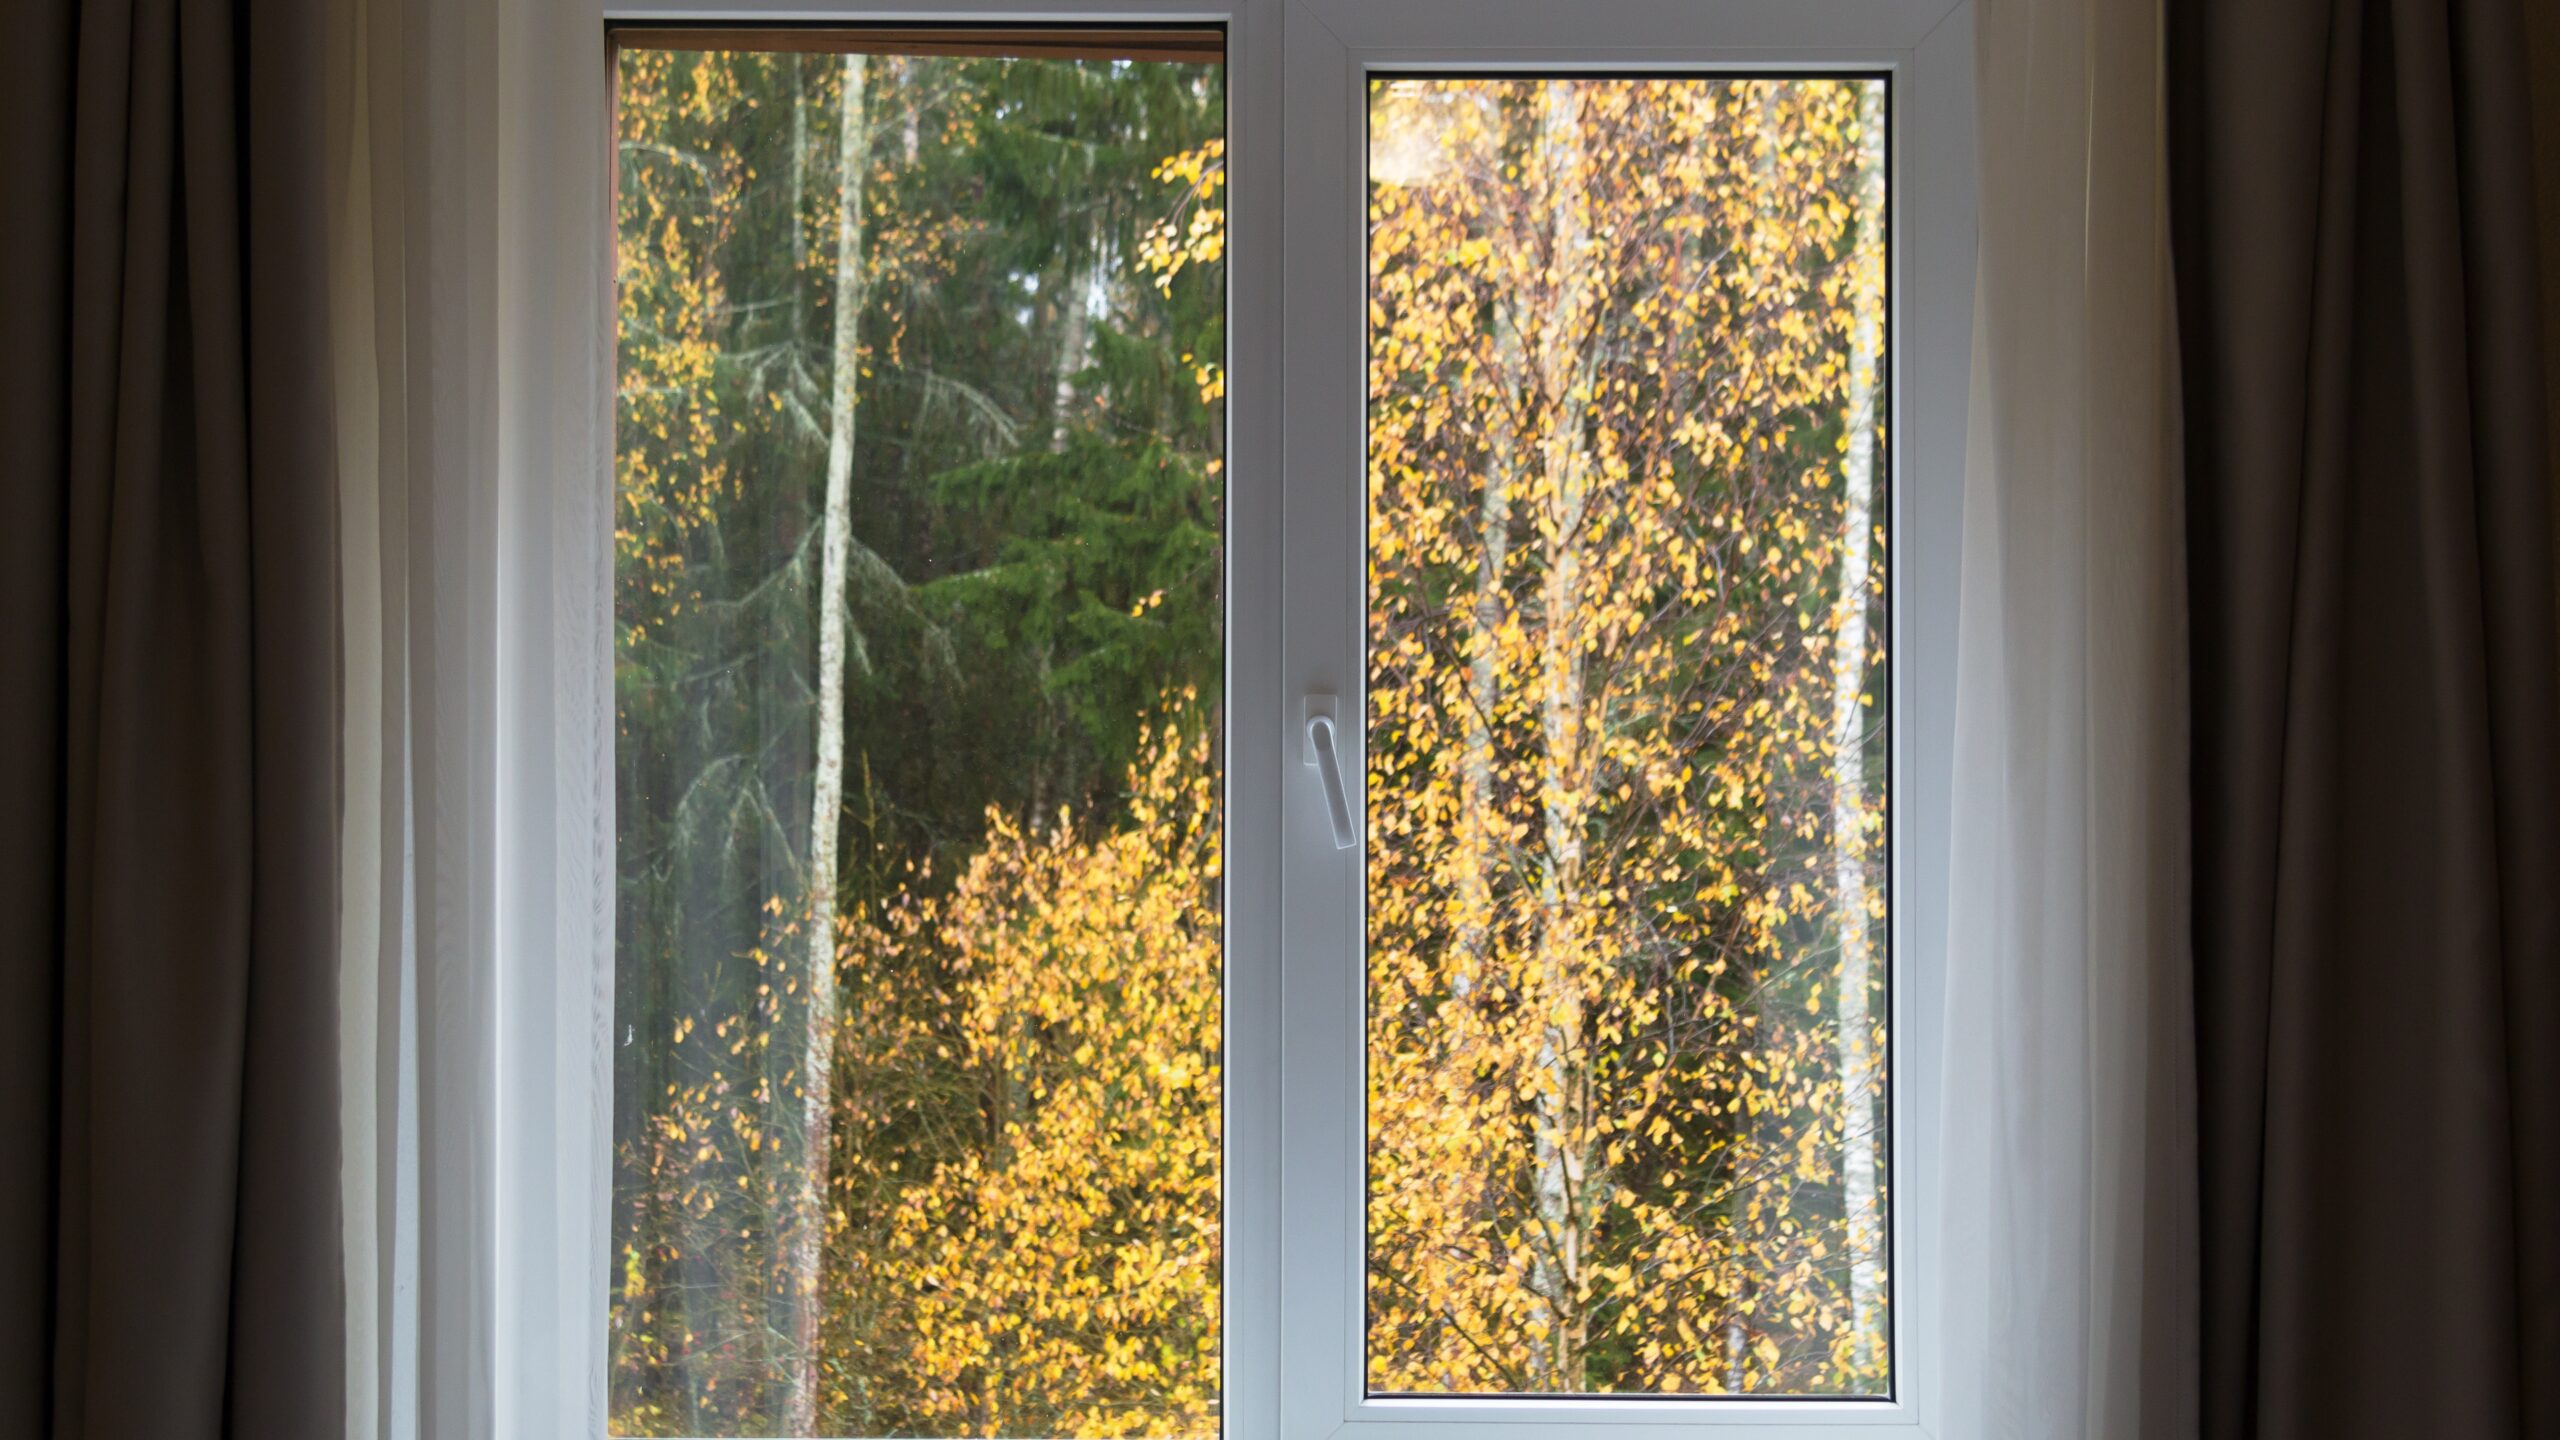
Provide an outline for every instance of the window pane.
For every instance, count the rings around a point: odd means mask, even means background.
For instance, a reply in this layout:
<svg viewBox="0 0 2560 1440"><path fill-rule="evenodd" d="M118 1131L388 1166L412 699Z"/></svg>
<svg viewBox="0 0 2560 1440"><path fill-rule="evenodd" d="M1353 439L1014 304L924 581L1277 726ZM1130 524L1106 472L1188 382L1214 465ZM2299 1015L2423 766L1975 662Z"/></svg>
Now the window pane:
<svg viewBox="0 0 2560 1440"><path fill-rule="evenodd" d="M1885 1394L1889 1389L1885 1120L1885 82L1858 78L1511 78L1380 78L1369 95L1368 1386L1378 1393Z"/></svg>
<svg viewBox="0 0 2560 1440"><path fill-rule="evenodd" d="M1219 1385L1220 851L1223 70L1196 45L1116 59L1085 46L1005 58L979 43L841 53L779 49L699 49L661 31L618 62L617 962L610 1422L615 1433L685 1435L1184 1436L1216 1433Z"/></svg>

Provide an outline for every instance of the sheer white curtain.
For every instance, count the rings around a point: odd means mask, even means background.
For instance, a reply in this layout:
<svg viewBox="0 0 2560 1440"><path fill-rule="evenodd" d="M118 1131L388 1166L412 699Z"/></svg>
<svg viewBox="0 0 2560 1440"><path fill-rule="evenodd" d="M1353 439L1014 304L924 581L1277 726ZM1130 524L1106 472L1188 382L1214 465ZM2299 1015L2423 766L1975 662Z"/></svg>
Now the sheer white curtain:
<svg viewBox="0 0 2560 1440"><path fill-rule="evenodd" d="M1960 619L1943 1143L1938 1199L1949 1386L1936 1432L1950 1440L2114 1440L2194 1434L2192 1081L2189 1057L2183 567L2165 193L2160 0L1976 0L1980 241Z"/></svg>
<svg viewBox="0 0 2560 1440"><path fill-rule="evenodd" d="M582 1358L600 1352L604 1257L550 1242L573 1207L604 1205L602 1166L577 1164L560 1119L595 1104L601 997L576 992L611 939L610 741L567 718L609 714L609 404L590 353L610 335L608 146L601 43L592 7L559 0L353 0L333 9L335 180L332 273L339 327L347 750L342 1024L351 1440L458 1440L599 1432L602 1396ZM580 824L561 821L561 794L593 796ZM560 1182L500 1188L510 1166Z"/></svg>

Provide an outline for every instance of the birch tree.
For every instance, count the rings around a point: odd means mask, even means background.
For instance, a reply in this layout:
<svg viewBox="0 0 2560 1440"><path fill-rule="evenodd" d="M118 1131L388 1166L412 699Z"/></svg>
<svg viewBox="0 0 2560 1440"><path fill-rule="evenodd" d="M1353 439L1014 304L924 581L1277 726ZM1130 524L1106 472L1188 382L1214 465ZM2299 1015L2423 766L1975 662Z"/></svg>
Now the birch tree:
<svg viewBox="0 0 2560 1440"><path fill-rule="evenodd" d="M1882 1295L1878 1166L1876 1027L1870 1009L1874 978L1872 897L1865 862L1876 817L1867 797L1866 751L1870 709L1868 685L1875 477L1881 424L1883 310L1885 302L1885 122L1882 87L1870 86L1861 97L1858 114L1857 227L1852 255L1853 319L1844 431L1843 499L1832 660L1831 755L1833 781L1832 832L1840 973L1836 992L1843 1116L1843 1197L1850 1262L1851 1367L1863 1374L1875 1367Z"/></svg>
<svg viewBox="0 0 2560 1440"><path fill-rule="evenodd" d="M1581 1274L1590 1212L1578 1193L1588 1177L1583 974L1592 937L1582 899L1585 817L1590 805L1592 716L1585 713L1584 559L1592 462L1583 443L1594 368L1596 267L1587 255L1586 172L1576 87L1550 84L1539 89L1535 147L1547 216L1543 323L1539 326L1530 381L1540 409L1539 530L1547 550L1539 608L1537 690L1540 716L1541 926L1533 989L1546 1030L1540 1047L1534 1153L1539 1252L1532 1277L1544 1310L1537 1336L1541 1389L1579 1389L1584 1332Z"/></svg>
<svg viewBox="0 0 2560 1440"><path fill-rule="evenodd" d="M867 167L866 56L858 52L845 56L838 161L841 194L836 237L829 439L822 518L814 761L808 862L809 920L807 935L805 1016L800 1073L801 1152L788 1258L792 1310L790 1371L783 1422L786 1435L813 1434L821 1376L822 1256L827 1224L838 1003L836 890L844 779L844 737L851 538L850 509L859 379L858 320L862 306L863 176Z"/></svg>

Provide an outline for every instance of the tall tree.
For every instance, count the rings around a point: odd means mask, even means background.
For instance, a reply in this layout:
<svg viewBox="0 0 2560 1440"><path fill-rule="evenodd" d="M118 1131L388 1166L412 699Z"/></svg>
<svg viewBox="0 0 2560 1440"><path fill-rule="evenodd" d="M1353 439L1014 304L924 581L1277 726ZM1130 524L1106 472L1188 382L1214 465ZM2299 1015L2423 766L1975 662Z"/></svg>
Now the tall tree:
<svg viewBox="0 0 2560 1440"><path fill-rule="evenodd" d="M1851 1365L1860 1375L1873 1372L1881 1325L1881 1231L1878 1187L1877 1050L1871 999L1874 982L1872 897L1865 866L1874 812L1867 786L1873 502L1882 388L1885 228L1885 122L1882 86L1868 86L1858 105L1857 224L1851 259L1853 319L1843 432L1843 498L1831 679L1832 852L1835 858L1839 971L1836 998L1843 1132L1842 1194L1850 1262Z"/></svg>
<svg viewBox="0 0 2560 1440"><path fill-rule="evenodd" d="M1051 450L1063 450L1070 431L1077 425L1081 378L1092 362L1095 330L1108 318L1107 285L1111 264L1106 216L1098 213L1091 218L1082 242L1071 242L1062 272L1065 281L1057 302L1061 309Z"/></svg>
<svg viewBox="0 0 2560 1440"><path fill-rule="evenodd" d="M836 1040L839 1027L837 889L844 774L844 724L851 539L850 511L859 381L858 320L862 306L863 182L868 163L865 55L855 51L845 57L838 162L840 197L836 241L829 441L822 517L815 737L808 871L809 917L802 1061L799 1072L802 1135L788 1262L792 1309L790 1369L783 1421L786 1435L814 1434L821 1372L822 1254L828 1219Z"/></svg>
<svg viewBox="0 0 2560 1440"><path fill-rule="evenodd" d="M1497 769L1493 725L1503 690L1502 635L1510 613L1505 590L1512 520L1512 497L1521 463L1519 407L1525 394L1526 363L1520 352L1519 296L1504 296L1495 301L1492 372L1495 382L1483 408L1487 441L1477 516L1476 575L1468 664L1469 690L1461 764L1463 837L1460 858L1457 939L1466 967L1450 981L1461 993L1475 985L1485 960L1493 905L1493 875L1501 855L1494 804Z"/></svg>
<svg viewBox="0 0 2560 1440"><path fill-rule="evenodd" d="M1583 590L1593 464L1585 440L1600 338L1595 303L1599 267L1589 254L1580 86L1546 85L1536 91L1535 149L1546 215L1544 309L1527 379L1540 409L1540 531L1547 549L1538 617L1539 791L1541 817L1540 930L1532 994L1543 1022L1533 1140L1537 1228L1533 1283L1540 1297L1538 1389L1581 1390L1586 1329L1582 1270L1593 1211L1580 1194L1591 1176L1584 957L1595 941L1582 895L1588 791L1598 776L1594 743L1600 717L1586 714L1586 623L1593 618Z"/></svg>

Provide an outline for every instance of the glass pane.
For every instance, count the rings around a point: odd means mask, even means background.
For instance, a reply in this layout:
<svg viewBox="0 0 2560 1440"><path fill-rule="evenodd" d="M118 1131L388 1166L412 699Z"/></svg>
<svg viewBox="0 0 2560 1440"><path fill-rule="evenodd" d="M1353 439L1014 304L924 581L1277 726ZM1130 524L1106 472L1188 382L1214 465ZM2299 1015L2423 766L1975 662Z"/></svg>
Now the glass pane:
<svg viewBox="0 0 2560 1440"><path fill-rule="evenodd" d="M1206 61L638 48L618 61L617 963L610 1423L616 1434L1205 1437L1217 1431L1220 1388L1220 728L1222 636L1223 69Z"/></svg>
<svg viewBox="0 0 2560 1440"><path fill-rule="evenodd" d="M1509 78L1379 78L1369 91L1367 1383L1374 1393L1888 1394L1885 1096L1885 83L1874 78Z"/></svg>

